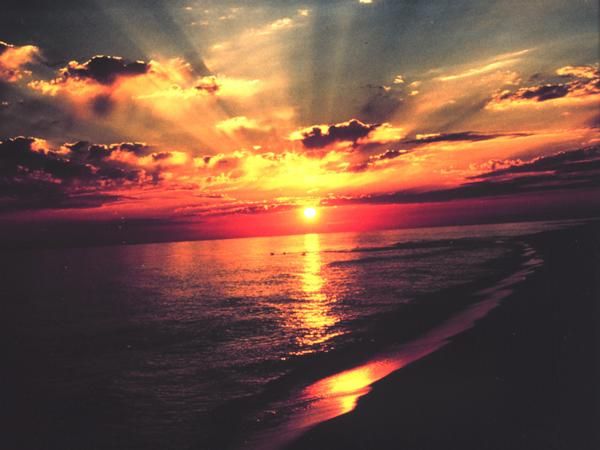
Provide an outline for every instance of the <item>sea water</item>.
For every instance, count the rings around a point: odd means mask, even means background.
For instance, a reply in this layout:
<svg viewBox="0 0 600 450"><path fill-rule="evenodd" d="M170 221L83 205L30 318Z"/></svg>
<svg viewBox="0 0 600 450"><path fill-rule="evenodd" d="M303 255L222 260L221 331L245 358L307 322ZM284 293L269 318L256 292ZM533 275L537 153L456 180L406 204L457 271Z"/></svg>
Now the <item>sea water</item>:
<svg viewBox="0 0 600 450"><path fill-rule="evenodd" d="M363 340L378 323L377 319L425 296L483 278L515 252L514 237L565 225L561 223L542 222L351 233L321 234L69 249L26 250L2 254L4 280L2 288L4 344L8 349L5 365L5 385L12 386L4 407L17 427L12 429L15 448L124 448L162 449L208 448L215 415L240 401L256 398L277 380L293 371L302 374L304 360L354 346L359 338Z"/></svg>

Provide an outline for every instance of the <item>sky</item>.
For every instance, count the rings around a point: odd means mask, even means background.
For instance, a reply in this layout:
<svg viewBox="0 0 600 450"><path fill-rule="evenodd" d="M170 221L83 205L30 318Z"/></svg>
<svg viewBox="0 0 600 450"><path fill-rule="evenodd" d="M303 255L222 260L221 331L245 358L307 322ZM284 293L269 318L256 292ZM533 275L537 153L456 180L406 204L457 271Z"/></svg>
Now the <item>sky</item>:
<svg viewBox="0 0 600 450"><path fill-rule="evenodd" d="M74 239L130 242L420 226L592 215L600 205L600 73L598 57L598 3L594 0L483 1L479 0L334 0L326 1L99 0L7 1L0 6L0 227L5 239L67 241ZM317 217L309 222L300 214L304 207L317 207Z"/></svg>

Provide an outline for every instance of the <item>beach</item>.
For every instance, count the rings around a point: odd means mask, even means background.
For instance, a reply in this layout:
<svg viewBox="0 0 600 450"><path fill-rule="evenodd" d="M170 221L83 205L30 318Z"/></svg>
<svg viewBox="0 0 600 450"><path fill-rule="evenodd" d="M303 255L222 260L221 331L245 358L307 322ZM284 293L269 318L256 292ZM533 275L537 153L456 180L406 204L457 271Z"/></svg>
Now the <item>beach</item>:
<svg viewBox="0 0 600 450"><path fill-rule="evenodd" d="M7 297L4 333L8 349L4 402L0 409L6 429L1 442L11 449L185 450L374 449L593 449L596 303L598 296L599 222L558 221L300 236L64 249L26 250L11 255L3 288Z"/></svg>
<svg viewBox="0 0 600 450"><path fill-rule="evenodd" d="M314 449L576 449L597 449L597 354L598 336L596 332L600 281L600 229L596 223L564 230L545 232L524 238L543 258L543 264L492 311L472 328L452 338L449 344L376 382L368 393L359 399L355 410L316 426L288 446L289 450Z"/></svg>
<svg viewBox="0 0 600 450"><path fill-rule="evenodd" d="M5 0L0 18L0 450L600 450L597 428L600 271L600 65L598 59L598 1L298 0Z"/></svg>

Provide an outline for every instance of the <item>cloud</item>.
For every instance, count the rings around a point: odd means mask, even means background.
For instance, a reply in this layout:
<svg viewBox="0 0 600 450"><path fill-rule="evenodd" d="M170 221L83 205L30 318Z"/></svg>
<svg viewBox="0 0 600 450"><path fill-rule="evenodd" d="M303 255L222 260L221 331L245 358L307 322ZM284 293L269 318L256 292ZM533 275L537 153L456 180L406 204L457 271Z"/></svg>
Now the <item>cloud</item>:
<svg viewBox="0 0 600 450"><path fill-rule="evenodd" d="M120 86L120 81L131 78L148 76L152 67L152 62L135 61L131 62L117 56L110 56L98 55L83 63L72 61L58 71L56 78L49 80L33 80L27 85L32 89L46 95L55 96L61 94L69 95L74 99L91 100L91 107L94 112L103 115L110 111L114 100L111 96ZM165 77L158 66L154 74L160 78Z"/></svg>
<svg viewBox="0 0 600 450"><path fill-rule="evenodd" d="M175 212L179 217L200 217L221 216L235 214L261 214L269 212L283 211L298 208L298 204L294 202L280 201L273 201L269 202L263 201L241 201L233 199L228 200L216 205L213 201L202 205L184 207L176 209Z"/></svg>
<svg viewBox="0 0 600 450"><path fill-rule="evenodd" d="M480 76L486 73L497 71L505 67L512 65L517 60L507 60L505 61L498 61L490 63L480 67L474 68L469 69L463 72L451 75L441 76L436 79L443 81L451 81L458 80L471 77Z"/></svg>
<svg viewBox="0 0 600 450"><path fill-rule="evenodd" d="M113 201L121 197L110 193L111 189L130 185L155 184L160 180L160 167L149 165L142 160L151 150L143 143L125 143L105 145L93 144L84 141L63 145L53 150L45 140L31 137L17 137L0 141L0 210L34 208L90 207L106 201Z"/></svg>
<svg viewBox="0 0 600 450"><path fill-rule="evenodd" d="M62 158L59 153L45 150L46 143L42 140L34 138L19 137L0 142L0 175L6 177L24 175L30 175L43 179L58 179L67 180L75 178L91 176L92 172L90 167L72 162Z"/></svg>
<svg viewBox="0 0 600 450"><path fill-rule="evenodd" d="M255 132L269 132L270 127L263 125L256 120L245 116L236 116L221 121L216 124L216 128L220 131L228 135L232 135L238 132L250 131Z"/></svg>
<svg viewBox="0 0 600 450"><path fill-rule="evenodd" d="M261 30L263 33L274 32L290 28L294 25L293 18L285 17L280 19L276 20L268 25L265 29Z"/></svg>
<svg viewBox="0 0 600 450"><path fill-rule="evenodd" d="M88 160L95 160L116 159L115 155L119 153L129 154L136 158L146 155L151 151L145 143L129 142L105 145L98 144L94 144L84 141L80 141L72 144L64 144L62 148L67 149L67 153L70 158L83 161Z"/></svg>
<svg viewBox="0 0 600 450"><path fill-rule="evenodd" d="M565 84L548 84L544 85L526 88L522 88L513 93L506 91L494 98L493 100L499 103L504 101L521 100L529 100L541 102L558 98L565 97L569 92L570 87Z"/></svg>
<svg viewBox="0 0 600 450"><path fill-rule="evenodd" d="M123 197L112 194L92 192L83 192L66 195L64 189L59 185L53 184L38 180L31 180L26 183L15 183L0 176L0 212L23 210L46 209L65 209L96 208L108 203L114 202L122 199Z"/></svg>
<svg viewBox="0 0 600 450"><path fill-rule="evenodd" d="M246 34L248 37L257 36L267 36L279 32L291 29L306 24L300 20L304 19L310 15L310 9L299 9L297 12L297 17L283 17L275 20L259 28L249 30Z"/></svg>
<svg viewBox="0 0 600 450"><path fill-rule="evenodd" d="M60 74L63 78L92 79L101 84L112 84L120 77L125 77L141 75L147 73L149 69L149 64L145 62L141 61L128 62L120 57L99 55L92 58L84 63L81 64L76 61L72 61L64 68L60 70Z"/></svg>
<svg viewBox="0 0 600 450"><path fill-rule="evenodd" d="M405 150L398 150L390 149L385 151L385 152L375 156L375 159L379 160L383 160L394 159L407 153L409 151Z"/></svg>
<svg viewBox="0 0 600 450"><path fill-rule="evenodd" d="M568 79L568 81L562 82L555 82L536 85L521 88L515 91L506 90L496 93L487 103L486 108L500 110L516 106L533 105L560 99L580 100L591 99L595 99L600 93L600 69L596 66L566 66L561 68L557 69L556 73L562 77Z"/></svg>
<svg viewBox="0 0 600 450"><path fill-rule="evenodd" d="M456 200L504 196L512 196L527 193L561 190L600 187L600 145L559 153L555 155L541 157L525 162L519 160L515 161L505 161L501 163L501 168L472 177L468 181L456 187L433 190L406 190L388 194L368 195L328 200L327 204L368 203L375 204L444 202Z"/></svg>
<svg viewBox="0 0 600 450"><path fill-rule="evenodd" d="M410 152L410 150L402 149L388 149L381 153L371 155L345 167L345 170L349 172L364 172L368 170L377 170L385 167L389 161L400 157Z"/></svg>
<svg viewBox="0 0 600 450"><path fill-rule="evenodd" d="M485 133L469 131L463 131L465 132L445 133L417 134L414 139L405 140L404 143L411 144L422 144L438 142L469 141L473 142L494 139L501 137L520 137L527 136L529 133Z"/></svg>
<svg viewBox="0 0 600 450"><path fill-rule="evenodd" d="M404 77L401 75L396 75L396 76L393 81L393 84L401 84L405 83Z"/></svg>
<svg viewBox="0 0 600 450"><path fill-rule="evenodd" d="M491 178L504 177L517 174L524 174L545 173L555 175L583 172L596 171L600 171L600 146L593 146L580 149L562 152L552 155L539 157L527 162L519 160L509 163L505 162L506 167L501 168L479 175L473 178Z"/></svg>
<svg viewBox="0 0 600 450"><path fill-rule="evenodd" d="M221 86L218 82L216 76L205 76L199 80L195 87L197 90L205 92L209 94L216 94L220 90Z"/></svg>
<svg viewBox="0 0 600 450"><path fill-rule="evenodd" d="M530 52L531 48L518 51L499 55L479 66L466 69L460 72L449 75L440 76L437 79L441 81L451 81L478 76L488 73L497 71L506 67L511 66L520 61L520 57Z"/></svg>
<svg viewBox="0 0 600 450"><path fill-rule="evenodd" d="M119 81L137 77L148 77L152 71L152 76L158 80L174 76L180 78L174 71L182 69L173 65L163 68L160 63L139 61L128 61L121 57L115 56L96 55L84 63L80 63L76 61L71 61L64 67L58 70L56 78L49 80L35 80L29 83L29 87L44 94L53 96L63 93L77 97L90 98L99 97L99 101L95 108L101 110L109 105L111 95L118 87Z"/></svg>
<svg viewBox="0 0 600 450"><path fill-rule="evenodd" d="M556 73L561 76L582 78L593 79L598 77L598 65L594 66L565 66L556 70Z"/></svg>
<svg viewBox="0 0 600 450"><path fill-rule="evenodd" d="M356 143L359 139L364 138L381 125L379 124L367 124L355 119L346 122L327 126L323 125L310 127L306 129L300 130L292 134L291 139L295 140L299 139L306 148L322 148L337 142L349 142Z"/></svg>
<svg viewBox="0 0 600 450"><path fill-rule="evenodd" d="M156 152L158 153L153 153L151 156L154 161L160 161L167 160L173 157L173 154L170 152Z"/></svg>
<svg viewBox="0 0 600 450"><path fill-rule="evenodd" d="M348 153L342 166L338 164L336 171L361 172L369 170L375 170L389 167L389 161L419 149L429 144L448 142L475 142L505 138L527 137L531 134L520 132L510 133L466 131L447 133L418 134L411 138L407 138L403 129L387 123L379 124L366 124L354 119L348 122L328 126L324 125L316 126L296 131L289 137L293 140L300 140L308 150L321 149L334 149L340 153ZM331 145L339 142L352 144L350 149ZM327 156L328 152L315 154L319 157Z"/></svg>
<svg viewBox="0 0 600 450"><path fill-rule="evenodd" d="M0 41L0 80L10 82L14 82L19 80L25 76L30 75L29 71L23 69L24 66L35 61L40 55L40 51L38 47L32 45L18 46L12 45L2 41Z"/></svg>
<svg viewBox="0 0 600 450"><path fill-rule="evenodd" d="M200 78L197 83L195 89L201 92L226 97L246 97L253 96L260 88L260 81L255 79L245 79L211 75Z"/></svg>
<svg viewBox="0 0 600 450"><path fill-rule="evenodd" d="M126 100L183 100L215 96L230 97L246 97L254 95L260 87L258 80L248 80L214 75L197 77L191 65L181 58L173 58L168 60L129 61L117 56L98 55L83 63L72 61L58 71L57 76L50 80L35 80L29 83L30 88L46 95L55 96L61 94L68 96L75 102L84 101L97 114L104 115L112 110L115 102Z"/></svg>

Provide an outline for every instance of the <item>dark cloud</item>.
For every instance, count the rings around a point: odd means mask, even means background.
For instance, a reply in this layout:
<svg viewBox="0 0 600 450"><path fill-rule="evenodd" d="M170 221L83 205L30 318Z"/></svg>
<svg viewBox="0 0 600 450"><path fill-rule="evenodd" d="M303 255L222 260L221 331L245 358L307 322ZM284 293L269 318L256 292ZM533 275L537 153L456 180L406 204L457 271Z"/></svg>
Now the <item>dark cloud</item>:
<svg viewBox="0 0 600 450"><path fill-rule="evenodd" d="M30 175L35 178L44 179L52 178L53 179L68 180L78 178L85 178L92 175L92 171L90 167L64 159L57 153L48 151L33 149L39 143L33 138L18 137L4 141L0 141L0 176L7 177L28 176Z"/></svg>
<svg viewBox="0 0 600 450"><path fill-rule="evenodd" d="M102 84L111 84L119 77L123 77L141 75L147 73L149 69L148 63L141 61L128 62L120 57L99 55L94 57L82 64L73 62L59 71L63 79L73 78L78 79L92 79Z"/></svg>
<svg viewBox="0 0 600 450"><path fill-rule="evenodd" d="M534 99L539 102L559 98L566 96L569 92L569 86L561 84L549 84L530 88L526 88L520 92L520 97L526 99Z"/></svg>
<svg viewBox="0 0 600 450"><path fill-rule="evenodd" d="M220 89L220 84L215 76L206 76L201 79L195 87L197 90L211 94L216 94Z"/></svg>
<svg viewBox="0 0 600 450"><path fill-rule="evenodd" d="M538 173L543 172L555 175L600 170L600 146L593 146L586 148L563 152L549 156L540 157L526 163L520 163L514 164L509 167L478 175L476 178L482 179L500 177L517 174L532 173Z"/></svg>
<svg viewBox="0 0 600 450"><path fill-rule="evenodd" d="M424 145L437 142L472 142L488 140L504 137L517 137L528 136L530 133L484 133L472 131L461 131L463 132L446 133L418 134L413 138L409 138L391 142L369 142L361 143L355 147L355 153L361 155L360 159L349 166L344 171L355 172L363 172L367 170L375 170L379 167L384 167L377 163L398 158L403 156L418 149L420 145ZM372 125L373 128L379 125Z"/></svg>
<svg viewBox="0 0 600 450"><path fill-rule="evenodd" d="M388 194L329 200L327 204L366 203L374 204L443 202L456 200L504 196L514 196L528 193L563 190L600 187L600 146L596 146L565 152L550 156L538 158L526 163L519 163L511 167L490 172L471 178L473 180L453 188L427 191L408 190Z"/></svg>
<svg viewBox="0 0 600 450"><path fill-rule="evenodd" d="M59 150L50 150L44 141L29 137L18 137L0 141L0 210L38 208L63 208L90 207L121 198L103 191L112 187L122 186L129 183L157 182L159 177L158 167L149 171L142 170L134 164L127 163L110 157L115 151L127 152L139 156L148 152L147 146L139 143L124 143L108 145L91 144L83 141L64 145Z"/></svg>
<svg viewBox="0 0 600 450"><path fill-rule="evenodd" d="M385 152L375 157L379 160L394 159L407 153L407 151L405 150L398 150L390 149L385 151Z"/></svg>
<svg viewBox="0 0 600 450"><path fill-rule="evenodd" d="M133 142L127 142L107 145L95 144L85 141L80 141L73 143L68 143L63 145L71 151L70 157L85 161L86 160L102 160L110 157L113 152L118 151L128 152L138 156L143 156L149 154L151 150L150 147L143 143Z"/></svg>
<svg viewBox="0 0 600 450"><path fill-rule="evenodd" d="M354 163L347 167L344 171L351 172L363 172L368 170L372 170L377 168L377 164L378 162L390 160L398 158L406 154L411 152L411 150L401 149L397 149L389 148L381 153L371 155L364 159Z"/></svg>
<svg viewBox="0 0 600 450"><path fill-rule="evenodd" d="M595 95L600 93L600 69L596 66L567 66L556 70L560 77L569 81L562 82L541 84L522 88L515 91L506 91L500 92L493 96L488 102L488 106L508 104L521 101L544 102L566 97L581 97L589 95ZM535 81L541 78L540 74L536 74L535 78L531 78L530 81Z"/></svg>
<svg viewBox="0 0 600 450"><path fill-rule="evenodd" d="M325 133L318 127L314 127L311 131L304 132L302 142L305 147L310 148L322 148L339 141L351 142L355 142L359 139L367 136L372 131L377 128L380 124L366 124L354 119L347 123L331 125Z"/></svg>
<svg viewBox="0 0 600 450"><path fill-rule="evenodd" d="M527 136L529 133L512 133L508 134L504 133L482 133L471 131L463 131L465 132L445 133L440 133L419 135L414 139L408 139L404 141L404 143L411 144L422 144L426 143L450 141L477 141L488 140L503 137L518 137Z"/></svg>
<svg viewBox="0 0 600 450"><path fill-rule="evenodd" d="M116 149L129 152L134 154L140 156L147 154L150 149L148 145L144 143L134 142L125 142L118 144L114 144L110 146L113 150Z"/></svg>
<svg viewBox="0 0 600 450"><path fill-rule="evenodd" d="M530 99L541 102L566 96L569 92L569 86L565 84L548 84L544 85L527 88L523 88L513 93L505 93L498 97L499 100L506 100L511 99L515 100L522 99Z"/></svg>
<svg viewBox="0 0 600 450"><path fill-rule="evenodd" d="M66 193L62 186L39 180L29 180L25 183L17 183L0 176L0 211L3 212L23 210L44 209L66 209L89 208L99 207L107 203L114 202L121 199L123 197L111 194L96 192L84 192L69 194Z"/></svg>
<svg viewBox="0 0 600 450"><path fill-rule="evenodd" d="M439 142L473 142L496 139L503 137L520 137L529 136L529 133L485 133L474 131L459 131L461 132L442 133L418 134L414 137L386 143L376 142L369 142L363 143L356 148L363 154L369 154L369 161L372 162L376 160L389 159L394 159L416 149L421 145Z"/></svg>
<svg viewBox="0 0 600 450"><path fill-rule="evenodd" d="M159 161L169 159L172 155L172 153L170 152L161 152L152 154L153 161Z"/></svg>
<svg viewBox="0 0 600 450"><path fill-rule="evenodd" d="M460 141L472 142L496 139L502 137L517 137L528 136L528 133L484 133L472 131L461 131L463 132L445 133L418 134L413 138L402 139L398 141L385 143L375 142L369 142L358 145L357 150L364 155L368 155L364 159L349 166L347 170L353 172L360 172L371 169L378 168L377 163L380 161L390 160L398 158L417 149L422 145L438 142L462 142Z"/></svg>

